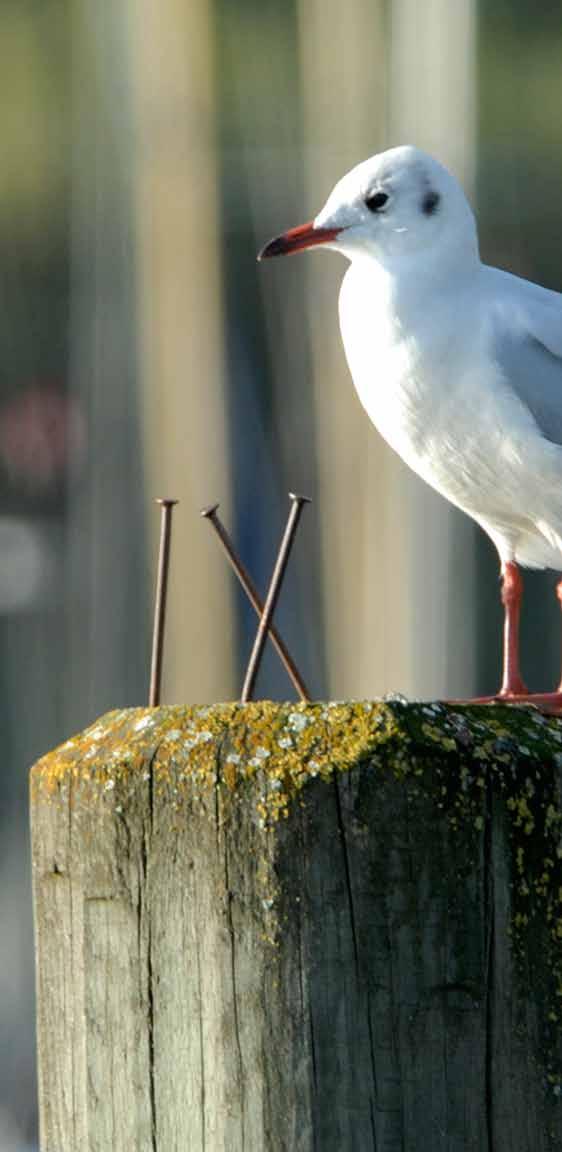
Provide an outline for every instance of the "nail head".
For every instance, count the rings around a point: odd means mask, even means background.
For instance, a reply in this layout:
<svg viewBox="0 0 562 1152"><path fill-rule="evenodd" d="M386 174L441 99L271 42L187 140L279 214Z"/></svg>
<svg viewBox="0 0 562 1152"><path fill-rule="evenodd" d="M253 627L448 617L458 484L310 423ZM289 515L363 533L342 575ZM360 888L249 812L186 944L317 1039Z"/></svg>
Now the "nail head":
<svg viewBox="0 0 562 1152"><path fill-rule="evenodd" d="M220 506L219 501L213 504L203 508L200 512L201 517L205 518L209 518L213 516L217 511Z"/></svg>

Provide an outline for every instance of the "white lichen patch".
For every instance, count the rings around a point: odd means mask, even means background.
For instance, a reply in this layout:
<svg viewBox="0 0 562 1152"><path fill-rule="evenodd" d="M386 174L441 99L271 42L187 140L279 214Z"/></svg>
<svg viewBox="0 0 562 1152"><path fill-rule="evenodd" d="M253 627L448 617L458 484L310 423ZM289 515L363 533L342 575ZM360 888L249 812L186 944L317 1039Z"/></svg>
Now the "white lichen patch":
<svg viewBox="0 0 562 1152"><path fill-rule="evenodd" d="M141 732L154 725L155 720L153 715L145 715L138 720L133 726L135 732Z"/></svg>

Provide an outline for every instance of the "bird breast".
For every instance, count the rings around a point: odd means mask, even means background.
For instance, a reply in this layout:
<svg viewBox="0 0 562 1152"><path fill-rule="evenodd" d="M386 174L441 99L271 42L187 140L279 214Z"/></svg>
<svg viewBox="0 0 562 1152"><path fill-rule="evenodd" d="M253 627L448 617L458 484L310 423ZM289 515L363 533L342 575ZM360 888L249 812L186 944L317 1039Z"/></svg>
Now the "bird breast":
<svg viewBox="0 0 562 1152"><path fill-rule="evenodd" d="M489 351L484 312L467 317L465 303L457 292L424 298L418 290L413 307L399 309L386 281L370 269L352 264L346 273L340 295L340 324L347 360L360 401L381 435L411 468L447 498L476 517L493 515L499 522L511 519L519 499L523 462L531 441L537 439L532 419L510 390L504 386Z"/></svg>
<svg viewBox="0 0 562 1152"><path fill-rule="evenodd" d="M459 373L465 358L462 350L451 336L455 329L436 315L436 309L421 303L416 312L405 305L398 310L392 284L363 266L351 265L343 281L340 296L340 323L345 352L358 396L371 420L388 443L417 471L423 466L440 428L445 448L452 431L449 427L448 410L460 384Z"/></svg>

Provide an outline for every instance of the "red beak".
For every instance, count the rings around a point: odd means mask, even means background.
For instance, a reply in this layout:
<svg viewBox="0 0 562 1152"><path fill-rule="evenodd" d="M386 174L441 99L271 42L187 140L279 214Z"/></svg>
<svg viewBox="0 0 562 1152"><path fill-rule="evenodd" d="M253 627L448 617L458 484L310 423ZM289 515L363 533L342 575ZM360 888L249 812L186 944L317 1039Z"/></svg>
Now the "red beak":
<svg viewBox="0 0 562 1152"><path fill-rule="evenodd" d="M271 240L258 254L257 261L279 255L290 254L294 252L324 244L335 238L343 230L339 228L330 228L314 227L313 221L291 229Z"/></svg>

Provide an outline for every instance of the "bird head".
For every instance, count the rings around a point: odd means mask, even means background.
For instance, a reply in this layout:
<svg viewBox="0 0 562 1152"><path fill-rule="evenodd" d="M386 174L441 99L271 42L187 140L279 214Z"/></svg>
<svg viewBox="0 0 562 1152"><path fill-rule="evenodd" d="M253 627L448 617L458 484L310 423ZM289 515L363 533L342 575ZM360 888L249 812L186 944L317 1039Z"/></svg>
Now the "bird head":
<svg viewBox="0 0 562 1152"><path fill-rule="evenodd" d="M404 145L376 155L354 167L335 186L322 209L312 221L281 234L269 242L258 255L259 260L321 245L342 252L350 261L367 255L392 271L415 257L438 254L440 261L448 250L478 255L475 221L471 209L460 185L444 166L417 148Z"/></svg>

